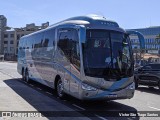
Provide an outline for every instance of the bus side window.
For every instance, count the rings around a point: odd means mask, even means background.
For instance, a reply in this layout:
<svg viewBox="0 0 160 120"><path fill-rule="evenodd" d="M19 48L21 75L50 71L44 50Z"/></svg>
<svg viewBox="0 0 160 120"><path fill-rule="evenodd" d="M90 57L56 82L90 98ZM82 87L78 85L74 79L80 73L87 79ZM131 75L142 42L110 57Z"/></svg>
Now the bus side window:
<svg viewBox="0 0 160 120"><path fill-rule="evenodd" d="M42 46L41 53L40 53L43 58L43 60L51 60L53 58L54 54L55 40L55 29L51 29L49 30L44 32L44 38L42 42Z"/></svg>
<svg viewBox="0 0 160 120"><path fill-rule="evenodd" d="M71 41L72 37L70 30L63 30L59 32L59 36L58 47L61 51L66 57L69 61L70 60L71 54L70 39Z"/></svg>
<svg viewBox="0 0 160 120"><path fill-rule="evenodd" d="M63 30L59 32L59 39L58 46L69 61L79 70L80 70L80 55L79 42L77 30L73 29L66 29L64 30L63 28Z"/></svg>
<svg viewBox="0 0 160 120"><path fill-rule="evenodd" d="M44 33L46 34L43 36L45 36L44 39L44 46L42 47L54 47L55 45L55 31L56 30L52 29L50 30Z"/></svg>
<svg viewBox="0 0 160 120"><path fill-rule="evenodd" d="M37 35L33 36L34 40L34 49L41 48L42 46L42 42L41 42L43 39L43 34L45 33L38 33L40 34L35 34Z"/></svg>
<svg viewBox="0 0 160 120"><path fill-rule="evenodd" d="M77 30L73 30L72 33L73 31L72 41L71 45L72 47L71 58L71 62L80 72L80 52L79 43L79 39Z"/></svg>

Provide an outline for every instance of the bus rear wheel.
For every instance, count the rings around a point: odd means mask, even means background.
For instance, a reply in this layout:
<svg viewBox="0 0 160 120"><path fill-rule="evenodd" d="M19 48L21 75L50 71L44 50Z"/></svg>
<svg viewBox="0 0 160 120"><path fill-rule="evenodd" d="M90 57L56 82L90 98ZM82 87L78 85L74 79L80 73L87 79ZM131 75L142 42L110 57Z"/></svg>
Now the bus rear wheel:
<svg viewBox="0 0 160 120"><path fill-rule="evenodd" d="M56 92L58 96L58 97L63 98L64 96L63 88L63 84L61 79L60 78L57 82L56 87Z"/></svg>
<svg viewBox="0 0 160 120"><path fill-rule="evenodd" d="M29 73L27 69L25 72L25 80L28 84L30 82Z"/></svg>
<svg viewBox="0 0 160 120"><path fill-rule="evenodd" d="M25 72L26 71L22 70L22 80L25 81Z"/></svg>

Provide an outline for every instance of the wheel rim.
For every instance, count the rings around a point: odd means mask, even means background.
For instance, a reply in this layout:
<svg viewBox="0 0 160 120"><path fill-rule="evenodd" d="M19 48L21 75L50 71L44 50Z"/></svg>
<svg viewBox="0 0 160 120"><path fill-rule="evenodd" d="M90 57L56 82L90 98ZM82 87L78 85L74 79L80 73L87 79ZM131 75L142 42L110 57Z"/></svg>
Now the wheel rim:
<svg viewBox="0 0 160 120"><path fill-rule="evenodd" d="M57 84L57 93L59 97L62 97L63 95L63 88L62 81L60 79Z"/></svg>

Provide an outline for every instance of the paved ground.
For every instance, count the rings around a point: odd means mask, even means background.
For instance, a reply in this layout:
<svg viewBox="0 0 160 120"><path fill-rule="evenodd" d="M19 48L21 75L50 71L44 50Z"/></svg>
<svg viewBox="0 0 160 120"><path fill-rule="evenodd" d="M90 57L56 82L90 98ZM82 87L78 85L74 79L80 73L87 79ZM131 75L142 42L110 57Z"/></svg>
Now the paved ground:
<svg viewBox="0 0 160 120"><path fill-rule="evenodd" d="M54 115L60 116L59 113L62 116L68 114L73 116L71 117L54 117L54 119L69 119L67 120L74 119L92 119L96 120L117 119L135 120L142 119L146 119L150 120L151 119L155 120L156 119L160 119L160 118L156 117L149 117L151 118L143 117L126 117L112 118L107 115L108 117L101 115L101 113L97 112L98 110L103 111L111 112L113 113L117 111L133 111L136 113L142 113L138 111L150 111L160 112L160 102L159 104L160 98L160 92L156 89L149 89L146 87L141 87L137 90L136 90L134 98L125 100L118 100L107 102L98 101L94 102L83 102L68 96L65 99L61 100L55 95L52 95L53 90L35 82L28 84L24 82L19 78L21 77L17 72L17 65L16 63L8 62L0 62L0 111L54 111ZM39 118L34 118L32 117L32 119L53 119L53 117L48 116L44 113L41 113L46 116L45 117ZM89 112L90 111L91 116L86 115L85 113ZM19 117L15 117L13 118L9 118L12 119L22 119ZM55 112L57 111L62 111L60 112ZM79 116L77 117L72 117L74 116ZM0 120L2 119L1 117Z"/></svg>

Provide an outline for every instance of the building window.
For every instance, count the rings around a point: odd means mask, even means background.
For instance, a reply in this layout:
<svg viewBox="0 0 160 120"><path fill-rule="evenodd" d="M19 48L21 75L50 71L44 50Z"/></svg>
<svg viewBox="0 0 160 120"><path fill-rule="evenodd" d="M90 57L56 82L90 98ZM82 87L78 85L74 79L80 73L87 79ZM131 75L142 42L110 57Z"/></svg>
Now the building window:
<svg viewBox="0 0 160 120"><path fill-rule="evenodd" d="M4 38L8 38L8 34L4 34Z"/></svg>
<svg viewBox="0 0 160 120"><path fill-rule="evenodd" d="M17 40L19 40L20 39L20 35L18 34L17 36Z"/></svg>
<svg viewBox="0 0 160 120"><path fill-rule="evenodd" d="M10 34L10 37L13 38L14 38L14 34Z"/></svg>
<svg viewBox="0 0 160 120"><path fill-rule="evenodd" d="M4 44L8 44L8 41L4 41Z"/></svg>
<svg viewBox="0 0 160 120"><path fill-rule="evenodd" d="M17 47L19 45L19 41L17 41Z"/></svg>
<svg viewBox="0 0 160 120"><path fill-rule="evenodd" d="M12 40L11 39L10 44L14 44L14 41Z"/></svg>
<svg viewBox="0 0 160 120"><path fill-rule="evenodd" d="M7 47L4 47L4 52L7 53Z"/></svg>
<svg viewBox="0 0 160 120"><path fill-rule="evenodd" d="M10 47L10 51L13 52L14 52L14 47Z"/></svg>

